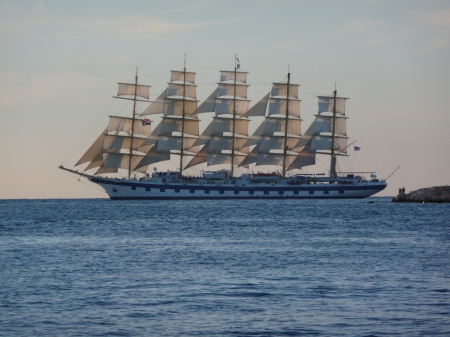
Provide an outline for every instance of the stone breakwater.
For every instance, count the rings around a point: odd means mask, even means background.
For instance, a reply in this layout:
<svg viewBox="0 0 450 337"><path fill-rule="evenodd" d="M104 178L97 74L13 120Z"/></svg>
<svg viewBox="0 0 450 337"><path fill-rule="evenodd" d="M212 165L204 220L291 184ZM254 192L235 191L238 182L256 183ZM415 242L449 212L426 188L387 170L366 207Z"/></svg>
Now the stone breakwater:
<svg viewBox="0 0 450 337"><path fill-rule="evenodd" d="M397 195L393 197L392 202L407 202L442 203L450 203L450 186L446 185L447 186L438 186L427 188L421 189L407 193L402 193Z"/></svg>

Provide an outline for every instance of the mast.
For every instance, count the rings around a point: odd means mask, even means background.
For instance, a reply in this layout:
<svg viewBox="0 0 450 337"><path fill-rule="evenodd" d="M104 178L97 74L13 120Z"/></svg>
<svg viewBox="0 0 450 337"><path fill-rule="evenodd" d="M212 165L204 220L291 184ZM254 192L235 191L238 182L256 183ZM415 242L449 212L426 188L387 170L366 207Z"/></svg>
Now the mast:
<svg viewBox="0 0 450 337"><path fill-rule="evenodd" d="M237 59L237 69L225 70L220 70L220 80L217 88L208 98L196 111L196 113L211 112L215 113L212 123L209 124L200 137L195 141L194 146L206 145L198 154L185 168L204 162L209 166L230 164L231 162L234 176L234 165L239 165L247 156L249 149L245 144L249 138L248 129L249 120L245 115L248 110L249 101L247 98L247 92L248 84L246 83L247 73L239 71L239 59ZM229 168L228 171L231 177L231 171Z"/></svg>
<svg viewBox="0 0 450 337"><path fill-rule="evenodd" d="M287 97L286 106L285 125L284 142L283 161L282 173L282 177L285 178L286 170L286 158L288 147L287 143L288 125L288 121L289 101L289 93L290 77L290 73L288 69L287 86Z"/></svg>
<svg viewBox="0 0 450 337"><path fill-rule="evenodd" d="M131 136L130 147L129 165L128 168L128 179L130 179L131 175L131 171L132 157L133 153L132 151L133 147L134 133L135 113L136 106L137 90L138 88L137 84L138 80L138 67L136 67L135 85L134 96L134 100L132 116Z"/></svg>
<svg viewBox="0 0 450 337"><path fill-rule="evenodd" d="M152 155L168 160L167 156L174 154L181 157L175 165L180 176L182 176L184 168L183 161L186 157L195 155L197 150L192 148L199 135L199 120L196 113L197 105L198 101L196 97L195 72L187 71L185 60L184 69L180 70L171 70L171 74L170 81L167 88L161 93L157 100L144 111L141 115L158 114L163 114L161 124L156 128L159 138L156 142Z"/></svg>
<svg viewBox="0 0 450 337"><path fill-rule="evenodd" d="M335 177L337 176L336 169L336 161L335 148L334 143L335 145L335 141L336 111L336 104L337 90L334 91L333 102L333 112L332 125L333 125L332 129L331 150L330 171L330 175L331 177Z"/></svg>
<svg viewBox="0 0 450 337"><path fill-rule="evenodd" d="M246 144L246 146L257 145L252 151L252 155L247 157L245 161L240 165L248 165L255 162L257 166L262 165L270 165L279 166L283 171L282 175L284 178L292 163L298 155L301 149L298 145L301 139L300 101L298 98L298 84L292 84L290 81L290 74L288 71L288 78L287 82L273 83L271 92L267 95L248 112L247 116L266 116L264 121L257 129Z"/></svg>
<svg viewBox="0 0 450 337"><path fill-rule="evenodd" d="M183 77L183 93L182 108L181 133L180 162L180 168L179 166L180 173L180 177L182 177L183 166L182 165L183 161L184 147L184 142L185 122L185 106L186 86L186 53L185 56L184 62Z"/></svg>
<svg viewBox="0 0 450 337"><path fill-rule="evenodd" d="M235 121L236 115L236 88L237 70L237 66L236 62L237 60L237 56L235 53L235 58L234 79L234 83L233 104L233 114L232 121L233 125L232 134L232 138L231 167L231 178L235 177L234 176L234 166L235 146L235 133L236 125Z"/></svg>
<svg viewBox="0 0 450 337"><path fill-rule="evenodd" d="M125 83L119 82L118 93L112 98L123 99L133 101L132 117L109 116L109 123L107 127L78 162L75 166L85 163L90 162L84 170L89 170L94 168L98 168L94 175L105 173L117 173L119 169L128 170L128 179L131 179L131 171L137 171L137 164L140 164L145 155L152 147L154 143L150 142L151 134L151 121L147 118L140 120L136 120L136 101L150 103L149 98L149 94L150 86L138 84L138 67L136 67L135 81L132 83ZM144 166L140 166L141 170L139 172L144 173Z"/></svg>

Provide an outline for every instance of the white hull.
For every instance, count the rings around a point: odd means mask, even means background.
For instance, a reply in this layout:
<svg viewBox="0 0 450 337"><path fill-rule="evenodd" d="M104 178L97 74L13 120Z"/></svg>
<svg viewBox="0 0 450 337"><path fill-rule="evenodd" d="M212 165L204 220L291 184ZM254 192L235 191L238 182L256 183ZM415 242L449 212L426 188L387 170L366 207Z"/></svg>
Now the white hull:
<svg viewBox="0 0 450 337"><path fill-rule="evenodd" d="M120 180L107 178L91 177L91 181L101 186L112 200L137 199L328 199L365 198L373 195L384 189L387 185L385 181L367 181L349 184L331 183L309 183L291 185L284 181L264 183L255 183L248 180L237 180L219 181L209 181L202 179L194 181L185 181L181 180L168 182L161 179L135 180L124 179Z"/></svg>

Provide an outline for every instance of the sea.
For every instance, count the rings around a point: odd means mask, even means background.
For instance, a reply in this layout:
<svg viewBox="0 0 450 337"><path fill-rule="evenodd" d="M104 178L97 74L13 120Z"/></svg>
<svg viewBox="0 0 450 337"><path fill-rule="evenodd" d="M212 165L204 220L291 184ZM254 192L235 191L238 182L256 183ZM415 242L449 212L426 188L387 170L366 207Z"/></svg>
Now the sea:
<svg viewBox="0 0 450 337"><path fill-rule="evenodd" d="M0 200L0 336L403 336L450 336L450 204L391 203L391 197L352 200L303 200L113 201L106 199Z"/></svg>

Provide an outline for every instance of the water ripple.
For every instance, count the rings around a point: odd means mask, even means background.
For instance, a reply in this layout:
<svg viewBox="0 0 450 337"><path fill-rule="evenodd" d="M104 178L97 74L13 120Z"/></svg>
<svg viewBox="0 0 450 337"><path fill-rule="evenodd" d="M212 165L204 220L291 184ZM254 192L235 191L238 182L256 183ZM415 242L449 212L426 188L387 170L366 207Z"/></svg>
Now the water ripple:
<svg viewBox="0 0 450 337"><path fill-rule="evenodd" d="M394 204L387 198L379 198L368 208L364 200L247 201L135 201L113 202L106 200L0 200L0 335L9 336L341 336L446 336L450 330L450 242L449 204L428 204L424 205Z"/></svg>

